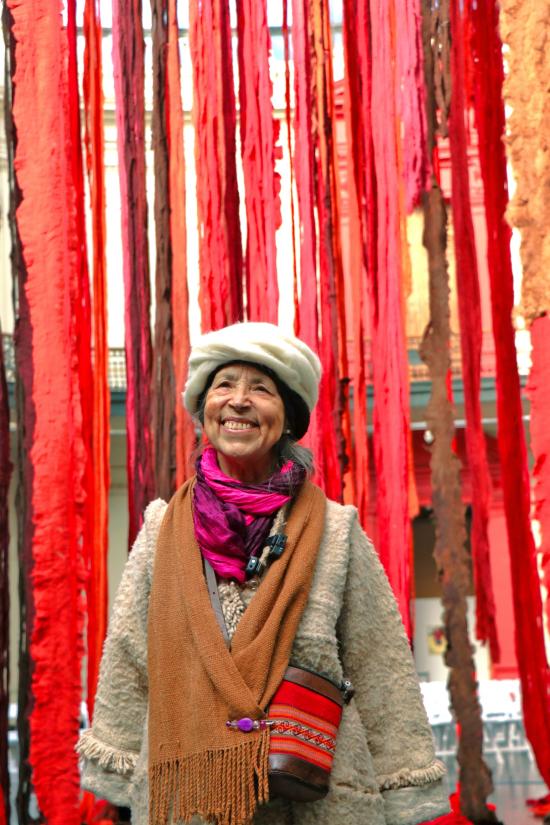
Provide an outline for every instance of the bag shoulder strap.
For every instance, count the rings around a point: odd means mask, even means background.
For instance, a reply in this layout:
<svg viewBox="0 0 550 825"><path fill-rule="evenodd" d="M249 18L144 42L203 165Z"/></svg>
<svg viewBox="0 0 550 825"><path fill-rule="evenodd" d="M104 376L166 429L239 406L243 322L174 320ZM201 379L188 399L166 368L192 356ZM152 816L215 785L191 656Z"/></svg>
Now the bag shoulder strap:
<svg viewBox="0 0 550 825"><path fill-rule="evenodd" d="M226 645L228 649L232 646L225 620L219 594L216 576L215 572L210 563L207 559L203 557L206 581L211 604L217 621L223 636Z"/></svg>

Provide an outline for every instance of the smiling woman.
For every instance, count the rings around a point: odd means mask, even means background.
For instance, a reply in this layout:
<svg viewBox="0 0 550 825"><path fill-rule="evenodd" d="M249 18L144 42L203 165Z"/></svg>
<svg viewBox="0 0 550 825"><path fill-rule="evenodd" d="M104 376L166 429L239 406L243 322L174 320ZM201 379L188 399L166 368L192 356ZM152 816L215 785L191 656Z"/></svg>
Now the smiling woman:
<svg viewBox="0 0 550 825"><path fill-rule="evenodd" d="M302 341L270 324L246 322L203 335L191 352L184 404L202 424L206 443L196 463L196 473L169 502L154 501L145 512L145 523L133 549L118 594L104 652L92 728L83 734L78 748L83 758L83 785L100 796L131 807L133 825L164 825L185 822L231 825L414 825L447 812L444 766L437 760L400 615L379 560L358 522L356 509L330 501L308 478L312 455L297 443L306 432L317 397L321 370L318 358Z"/></svg>

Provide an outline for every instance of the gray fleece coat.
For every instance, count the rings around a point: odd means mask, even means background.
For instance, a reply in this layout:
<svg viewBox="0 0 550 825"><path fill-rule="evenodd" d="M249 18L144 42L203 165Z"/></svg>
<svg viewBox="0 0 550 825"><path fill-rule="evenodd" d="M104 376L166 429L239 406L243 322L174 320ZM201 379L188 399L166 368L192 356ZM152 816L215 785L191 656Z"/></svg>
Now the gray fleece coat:
<svg viewBox="0 0 550 825"><path fill-rule="evenodd" d="M393 594L375 551L360 527L355 508L328 502L325 527L310 594L293 646L292 662L340 681L344 675L352 681L356 691L354 699L345 707L337 741L329 794L322 800L305 804L276 800L258 809L253 825L416 825L448 812L444 765L435 759L432 735L423 706L412 658ZM155 548L159 528L167 505L159 499L148 506L144 524L127 563L117 595L103 655L92 728L82 734L78 748L82 758L82 786L113 803L131 808L133 825L148 825L147 732L148 683L147 672L147 617ZM194 825L202 821L195 816Z"/></svg>

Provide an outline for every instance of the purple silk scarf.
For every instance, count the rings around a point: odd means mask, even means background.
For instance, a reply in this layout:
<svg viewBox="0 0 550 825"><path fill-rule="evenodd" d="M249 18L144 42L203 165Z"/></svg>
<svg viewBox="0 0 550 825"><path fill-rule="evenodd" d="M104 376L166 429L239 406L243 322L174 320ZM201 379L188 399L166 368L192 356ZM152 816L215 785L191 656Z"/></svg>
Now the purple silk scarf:
<svg viewBox="0 0 550 825"><path fill-rule="evenodd" d="M290 461L261 484L253 485L240 482L224 474L219 467L215 450L209 446L199 458L196 465L196 483L194 488L193 513L195 534L203 557L207 559L220 577L243 583L246 579L245 568L250 556L257 555L264 545L276 512L297 493L305 478L305 470Z"/></svg>

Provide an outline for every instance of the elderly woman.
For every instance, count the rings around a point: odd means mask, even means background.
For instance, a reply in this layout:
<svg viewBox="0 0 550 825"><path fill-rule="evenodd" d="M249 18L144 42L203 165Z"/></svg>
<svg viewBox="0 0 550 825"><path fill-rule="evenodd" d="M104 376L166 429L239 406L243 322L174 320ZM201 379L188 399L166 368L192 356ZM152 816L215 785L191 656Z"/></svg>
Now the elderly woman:
<svg viewBox="0 0 550 825"><path fill-rule="evenodd" d="M160 500L150 503L119 587L102 661L93 725L80 738L84 786L116 804L131 807L133 825L213 822L219 825L343 825L412 825L443 816L448 809L441 762L436 760L412 660L396 604L375 551L359 525L355 508L327 501L322 491L310 482L311 454L296 442L305 434L317 396L321 365L306 344L271 324L246 322L204 335L192 350L183 402L202 424L206 444L196 464L196 475L178 490L168 505Z"/></svg>

